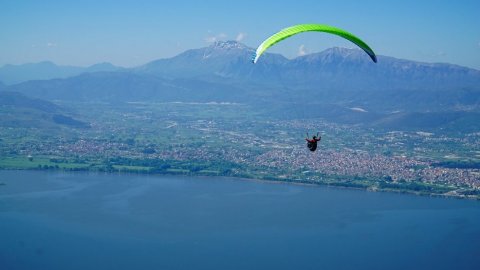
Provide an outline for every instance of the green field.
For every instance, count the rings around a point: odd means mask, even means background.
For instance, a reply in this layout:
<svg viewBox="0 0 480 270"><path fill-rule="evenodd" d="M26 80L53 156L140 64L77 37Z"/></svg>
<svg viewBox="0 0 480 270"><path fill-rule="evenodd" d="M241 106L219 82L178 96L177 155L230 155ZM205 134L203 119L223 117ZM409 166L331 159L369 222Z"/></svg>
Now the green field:
<svg viewBox="0 0 480 270"><path fill-rule="evenodd" d="M279 120L263 114L258 108L237 104L132 103L128 104L59 104L70 109L72 114L81 115L81 120L90 123L90 128L47 127L43 128L24 126L0 128L0 169L79 170L155 174L216 175L302 183L307 183L377 190L410 192L418 194L447 194L458 196L465 194L477 194L480 178L478 170L480 147L480 134L455 135L438 133L386 131L357 126L330 123L320 119ZM305 149L304 138L307 131L311 134L320 131L322 140L319 150L314 154ZM373 170L363 170L369 166ZM386 169L378 168L379 164ZM332 170L338 164L343 164Z"/></svg>

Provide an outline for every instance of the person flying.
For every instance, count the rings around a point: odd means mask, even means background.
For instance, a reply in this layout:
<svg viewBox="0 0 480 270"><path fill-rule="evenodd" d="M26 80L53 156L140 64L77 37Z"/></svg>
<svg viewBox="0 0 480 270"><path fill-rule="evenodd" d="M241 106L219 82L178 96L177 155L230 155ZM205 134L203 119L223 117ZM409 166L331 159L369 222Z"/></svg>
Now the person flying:
<svg viewBox="0 0 480 270"><path fill-rule="evenodd" d="M321 136L318 135L318 132L317 131L317 135L312 137L312 139L309 139L309 136L307 132L307 137L306 139L307 143L307 147L308 147L310 151L314 152L317 148L317 141L318 143L321 139ZM318 139L317 137L318 136Z"/></svg>

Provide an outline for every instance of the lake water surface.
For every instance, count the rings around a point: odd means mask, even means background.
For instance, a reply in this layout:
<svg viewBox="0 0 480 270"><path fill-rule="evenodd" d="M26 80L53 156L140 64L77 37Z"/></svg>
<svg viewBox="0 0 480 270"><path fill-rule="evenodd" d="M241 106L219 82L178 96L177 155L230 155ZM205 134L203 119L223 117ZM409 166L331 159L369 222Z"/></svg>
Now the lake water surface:
<svg viewBox="0 0 480 270"><path fill-rule="evenodd" d="M219 178L126 175L24 171L0 171L0 202L0 269L252 269L480 269L480 201L423 197L399 194L379 193L354 190Z"/></svg>

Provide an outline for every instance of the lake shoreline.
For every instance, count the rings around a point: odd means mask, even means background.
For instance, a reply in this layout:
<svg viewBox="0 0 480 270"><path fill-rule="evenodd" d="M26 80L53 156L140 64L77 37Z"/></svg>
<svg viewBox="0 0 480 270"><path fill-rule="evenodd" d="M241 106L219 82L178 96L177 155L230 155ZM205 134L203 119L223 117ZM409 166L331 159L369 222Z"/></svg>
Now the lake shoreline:
<svg viewBox="0 0 480 270"><path fill-rule="evenodd" d="M276 184L290 184L302 186L316 186L351 190L355 190L371 192L376 192L393 193L429 197L473 200L480 201L480 195L469 195L459 194L451 191L446 193L422 192L405 189L389 189L379 188L372 183L372 185L362 187L354 186L350 186L348 182L324 182L308 180L297 180L282 178L265 178L228 175L210 174L200 174L177 172L158 172L136 171L109 171L87 170L78 170L52 169L24 168L0 168L0 171L27 171L50 172L79 173L88 173L112 175L116 174L121 175L133 175L156 176L184 176L200 178L205 177L211 177L216 178L220 177L230 179L236 181L245 181ZM0 186L5 186L5 183L0 182Z"/></svg>

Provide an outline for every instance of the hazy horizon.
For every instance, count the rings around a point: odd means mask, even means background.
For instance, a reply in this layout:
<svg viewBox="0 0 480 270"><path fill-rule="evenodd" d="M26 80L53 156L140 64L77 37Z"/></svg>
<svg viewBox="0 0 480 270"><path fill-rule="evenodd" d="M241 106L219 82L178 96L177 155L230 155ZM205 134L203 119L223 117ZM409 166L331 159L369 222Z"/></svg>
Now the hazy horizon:
<svg viewBox="0 0 480 270"><path fill-rule="evenodd" d="M214 45L212 44L208 44L202 47L186 49L186 50L178 53L178 54L162 58L151 59L137 65L133 66L126 66L116 65L112 63L107 61L94 63L93 64L85 65L61 64L51 60L47 59L42 60L35 62L29 62L14 64L8 63L0 66L2 68L9 66L13 66L32 65L44 63L51 63L58 66L67 67L75 67L86 68L98 65L106 64L110 64L120 68L136 68L157 60L173 58L189 50L194 50L203 48L209 46ZM464 67L480 71L480 68L477 68L465 66L448 62L436 62L420 61L409 59L400 58L389 55L385 55L377 54L377 56L392 57L396 59L405 60L419 63L428 64L447 64L457 66ZM360 49L351 47L333 46L334 47L326 48L317 52L306 53L305 55L319 53L326 51L330 49L339 48L345 49L356 50L360 51ZM305 56L303 55L299 55L288 57L279 52L279 54L291 60L300 57ZM217 42L223 42L221 41L214 41ZM231 39L226 41L232 41Z"/></svg>

